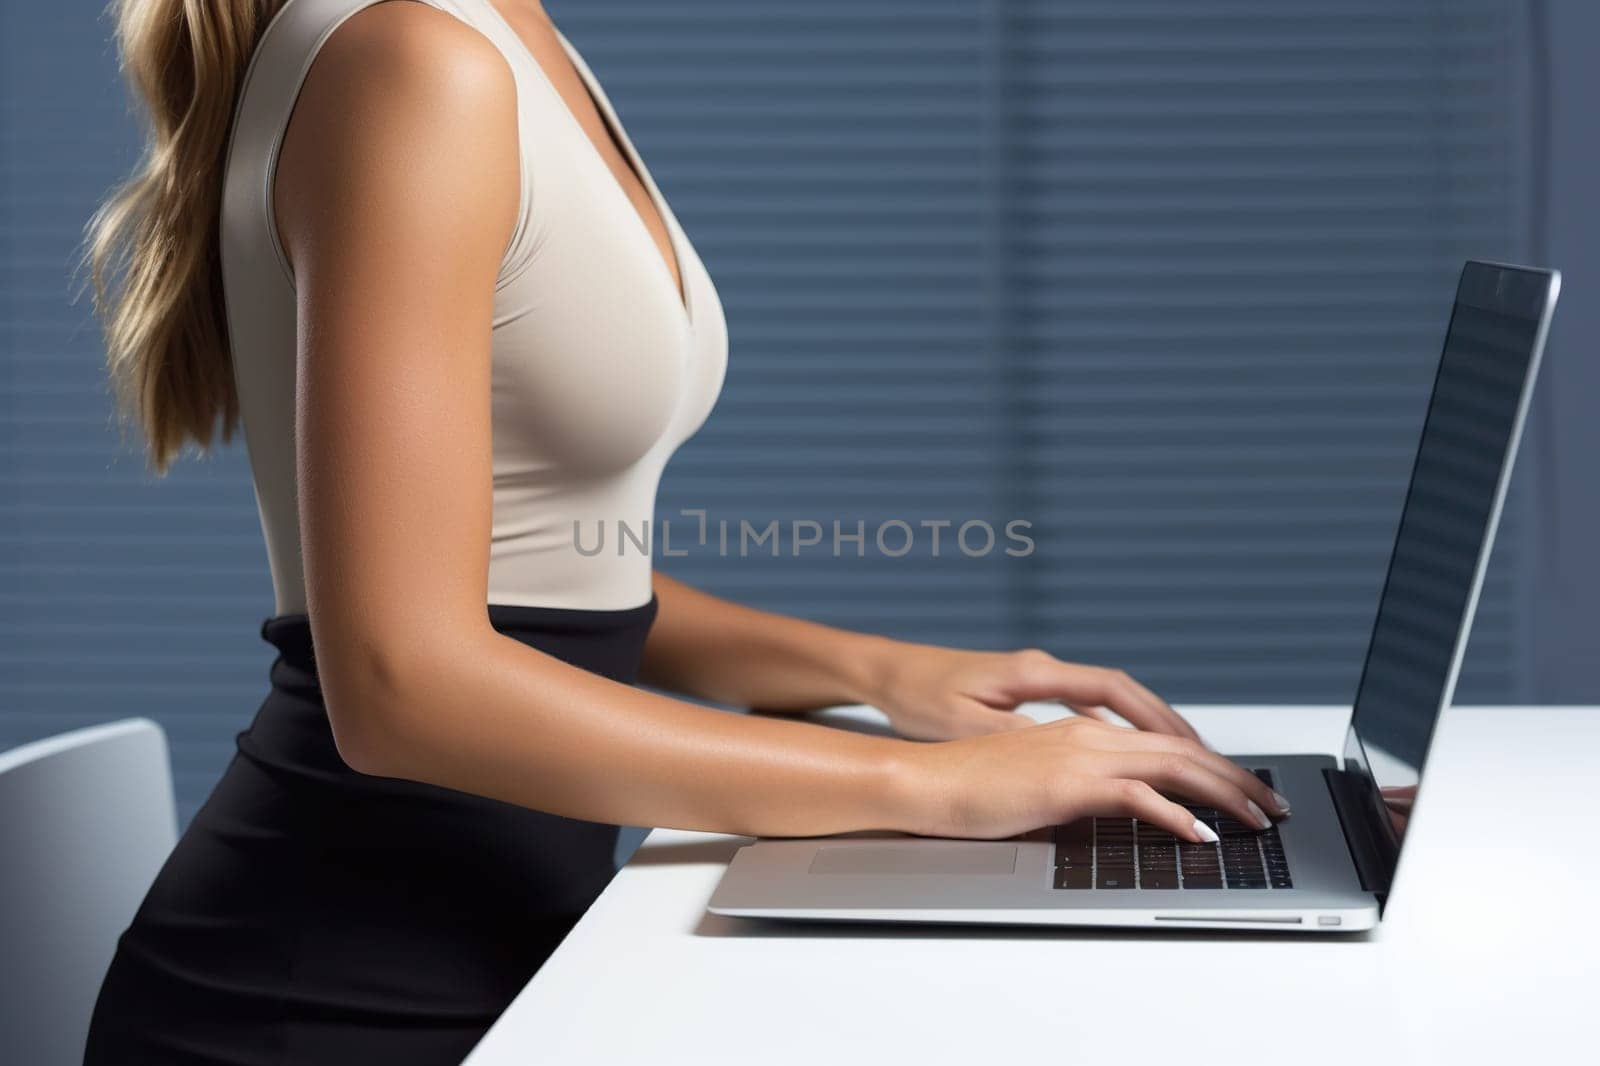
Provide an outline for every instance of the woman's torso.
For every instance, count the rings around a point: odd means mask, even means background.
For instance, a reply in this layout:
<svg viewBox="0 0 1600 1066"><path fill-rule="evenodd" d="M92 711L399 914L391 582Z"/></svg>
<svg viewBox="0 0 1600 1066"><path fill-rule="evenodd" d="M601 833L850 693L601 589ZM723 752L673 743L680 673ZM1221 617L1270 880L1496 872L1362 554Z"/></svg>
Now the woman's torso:
<svg viewBox="0 0 1600 1066"><path fill-rule="evenodd" d="M492 41L511 67L517 87L522 189L518 220L497 277L492 335L493 515L488 602L603 611L635 607L650 600L649 554L617 536L619 523L642 535L651 522L659 477L672 452L705 421L727 369L727 334L715 287L580 55L561 42L663 225L671 247L661 248L647 219L512 25L488 0L420 0L464 20ZM305 611L305 595L298 527L294 458L295 292L270 208L276 154L295 98L320 45L346 18L380 0L289 0L262 36L240 97L224 186L221 245L225 296L241 411L274 584L277 614ZM602 529L605 550L591 553Z"/></svg>

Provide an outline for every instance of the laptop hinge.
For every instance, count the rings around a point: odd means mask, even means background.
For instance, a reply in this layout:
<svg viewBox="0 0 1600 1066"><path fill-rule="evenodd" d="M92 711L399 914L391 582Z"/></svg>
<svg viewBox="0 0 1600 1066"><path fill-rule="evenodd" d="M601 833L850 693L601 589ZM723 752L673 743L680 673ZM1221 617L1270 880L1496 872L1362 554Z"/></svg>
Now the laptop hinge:
<svg viewBox="0 0 1600 1066"><path fill-rule="evenodd" d="M1392 882L1398 850L1373 819L1384 816L1370 779L1362 773L1324 767L1323 772L1363 889L1375 894L1380 905L1384 903Z"/></svg>

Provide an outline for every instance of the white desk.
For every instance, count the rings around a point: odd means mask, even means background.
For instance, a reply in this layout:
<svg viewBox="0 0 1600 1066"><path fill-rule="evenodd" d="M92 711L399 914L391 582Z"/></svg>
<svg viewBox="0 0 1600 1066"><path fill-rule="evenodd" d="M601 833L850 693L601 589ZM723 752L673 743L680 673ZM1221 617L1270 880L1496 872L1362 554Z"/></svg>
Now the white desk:
<svg viewBox="0 0 1600 1066"><path fill-rule="evenodd" d="M1286 934L785 926L709 916L703 908L740 838L657 830L467 1060L469 1066L617 1064L915 1064L1194 1063L1268 1061L1275 1045L1286 1063L1508 1064L1520 1066L1600 1060L1600 802L1600 708L1464 708L1450 711L1441 724L1388 911L1379 930L1368 934ZM1347 712L1331 708L1186 708L1186 713L1216 747L1238 753L1340 750Z"/></svg>

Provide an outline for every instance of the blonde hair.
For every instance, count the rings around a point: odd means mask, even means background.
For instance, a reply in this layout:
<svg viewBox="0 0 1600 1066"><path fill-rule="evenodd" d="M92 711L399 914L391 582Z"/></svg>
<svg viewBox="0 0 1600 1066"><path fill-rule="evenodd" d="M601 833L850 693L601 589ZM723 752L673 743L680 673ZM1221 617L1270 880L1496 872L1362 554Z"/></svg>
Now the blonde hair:
<svg viewBox="0 0 1600 1066"><path fill-rule="evenodd" d="M111 0L121 64L148 122L145 152L135 172L109 196L88 223L84 256L105 335L107 366L122 422L135 421L143 435L147 460L156 473L165 473L187 442L206 452L217 438L231 440L239 415L222 292L219 235L223 171L234 108L250 58L261 32L285 0Z"/></svg>

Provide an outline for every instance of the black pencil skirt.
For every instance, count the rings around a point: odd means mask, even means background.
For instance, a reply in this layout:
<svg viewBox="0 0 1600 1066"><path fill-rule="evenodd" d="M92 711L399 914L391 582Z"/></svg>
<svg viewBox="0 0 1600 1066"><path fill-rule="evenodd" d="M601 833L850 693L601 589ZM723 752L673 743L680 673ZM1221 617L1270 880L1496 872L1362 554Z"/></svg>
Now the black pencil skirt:
<svg viewBox="0 0 1600 1066"><path fill-rule="evenodd" d="M318 684L309 627L304 614L266 619L261 634L280 652L270 671L271 689L216 788L188 827L120 941L94 1012L86 1057L88 1066L235 1064L255 1066L458 1063L548 956L613 875L617 827L562 818L442 788L358 774L337 753ZM490 605L489 618L498 631L574 665L631 684L656 607L654 601L633 610L596 612Z"/></svg>

